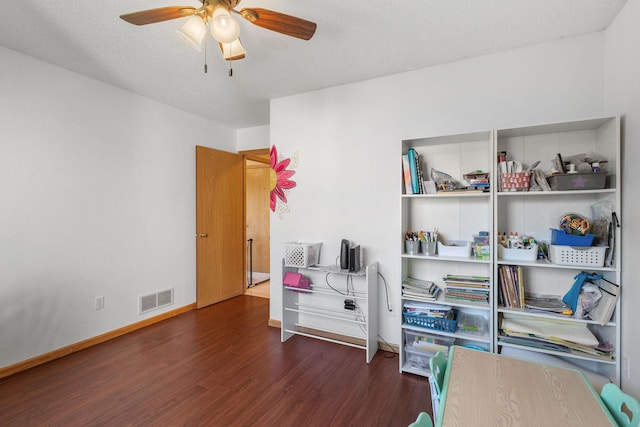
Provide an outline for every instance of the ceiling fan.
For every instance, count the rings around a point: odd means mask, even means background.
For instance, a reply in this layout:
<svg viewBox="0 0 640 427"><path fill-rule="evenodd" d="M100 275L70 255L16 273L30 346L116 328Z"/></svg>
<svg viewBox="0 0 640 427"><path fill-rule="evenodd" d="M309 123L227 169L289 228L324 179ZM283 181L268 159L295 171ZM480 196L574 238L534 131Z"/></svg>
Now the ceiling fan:
<svg viewBox="0 0 640 427"><path fill-rule="evenodd" d="M231 13L236 14L255 25L286 35L305 40L310 40L316 31L316 23L267 9L257 8L244 8L239 11L235 9L242 0L202 0L202 6L198 8L187 6L172 6L146 10L120 15L121 19L135 25L145 25L190 16L191 18L177 31L180 36L196 49L200 51L202 42L205 37L207 24L213 37L217 40L226 60L244 59L246 52L239 41L239 24L231 17Z"/></svg>

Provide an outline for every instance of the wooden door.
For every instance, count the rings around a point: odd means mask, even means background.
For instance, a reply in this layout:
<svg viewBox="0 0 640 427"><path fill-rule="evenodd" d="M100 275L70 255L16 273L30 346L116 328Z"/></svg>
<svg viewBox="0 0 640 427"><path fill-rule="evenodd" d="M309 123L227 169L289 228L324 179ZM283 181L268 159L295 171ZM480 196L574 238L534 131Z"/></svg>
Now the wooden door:
<svg viewBox="0 0 640 427"><path fill-rule="evenodd" d="M242 294L244 289L244 242L243 229L244 225L243 204L243 156L231 153L198 146L196 150L196 261L197 308L201 308Z"/></svg>
<svg viewBox="0 0 640 427"><path fill-rule="evenodd" d="M246 239L252 239L252 252L253 256L252 265L253 272L258 272L269 273L270 267L270 212L269 208L270 182L270 165L267 163L263 163L247 160L245 172L246 186Z"/></svg>

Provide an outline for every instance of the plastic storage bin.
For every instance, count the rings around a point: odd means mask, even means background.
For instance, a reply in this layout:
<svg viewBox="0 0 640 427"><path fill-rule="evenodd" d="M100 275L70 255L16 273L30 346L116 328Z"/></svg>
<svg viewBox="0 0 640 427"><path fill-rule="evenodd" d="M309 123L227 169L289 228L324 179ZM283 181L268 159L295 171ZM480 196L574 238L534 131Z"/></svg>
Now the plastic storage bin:
<svg viewBox="0 0 640 427"><path fill-rule="evenodd" d="M455 342L455 338L425 334L407 330L405 333L405 344L406 348L410 348L416 351L428 352L435 354L438 350L447 356L449 349Z"/></svg>
<svg viewBox="0 0 640 427"><path fill-rule="evenodd" d="M293 288L297 288L296 291L307 291L311 288L311 284L310 280L306 277L299 273L286 272L283 279L283 285L287 287Z"/></svg>
<svg viewBox="0 0 640 427"><path fill-rule="evenodd" d="M304 268L318 264L320 252L321 243L312 243L288 242L284 244L285 248L285 266L292 267Z"/></svg>
<svg viewBox="0 0 640 427"><path fill-rule="evenodd" d="M453 310L454 318L450 319L431 317L424 315L404 312L403 316L405 324L424 328L438 330L446 332L455 333L457 325L457 310Z"/></svg>
<svg viewBox="0 0 640 427"><path fill-rule="evenodd" d="M411 348L405 348L405 360L407 365L413 368L426 371L430 371L429 361L431 357L433 357L436 353L432 353L415 350Z"/></svg>
<svg viewBox="0 0 640 427"><path fill-rule="evenodd" d="M525 249L506 248L502 245L498 245L498 252L500 260L515 261L535 261L538 256L538 246L539 245L535 244L529 248Z"/></svg>
<svg viewBox="0 0 640 427"><path fill-rule="evenodd" d="M465 333L475 335L485 335L488 331L488 324L487 319L483 316L479 314L473 314L461 312L458 317L457 331Z"/></svg>
<svg viewBox="0 0 640 427"><path fill-rule="evenodd" d="M572 246L587 247L592 245L595 235L591 234L587 234L583 236L577 235L568 234L562 230L556 229L551 229L552 234L551 237L551 244L556 245L563 245Z"/></svg>
<svg viewBox="0 0 640 427"><path fill-rule="evenodd" d="M584 190L601 189L605 188L606 182L606 172L588 172L584 173L559 174L548 177L547 180L552 190L562 191L563 190Z"/></svg>
<svg viewBox="0 0 640 427"><path fill-rule="evenodd" d="M550 258L553 263L561 265L567 265L585 267L602 267L604 263L607 246L578 247L558 245L549 245L550 249L549 250Z"/></svg>
<svg viewBox="0 0 640 427"><path fill-rule="evenodd" d="M486 235L473 235L474 242L473 243L472 251L474 256L479 259L490 259L490 237L487 233Z"/></svg>
<svg viewBox="0 0 640 427"><path fill-rule="evenodd" d="M471 242L467 241L449 241L441 242L439 241L437 246L438 248L438 255L445 257L470 257L471 253Z"/></svg>

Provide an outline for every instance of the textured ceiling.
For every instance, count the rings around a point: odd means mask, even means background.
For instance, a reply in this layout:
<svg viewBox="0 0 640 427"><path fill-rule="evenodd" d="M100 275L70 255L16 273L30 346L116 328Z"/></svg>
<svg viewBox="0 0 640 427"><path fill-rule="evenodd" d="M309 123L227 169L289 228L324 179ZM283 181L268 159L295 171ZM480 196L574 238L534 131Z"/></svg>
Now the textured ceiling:
<svg viewBox="0 0 640 427"><path fill-rule="evenodd" d="M208 37L207 59L208 73L203 72L204 52L197 52L179 39L175 31L186 18L143 26L135 26L120 20L119 15L141 10L169 6L199 6L198 0L111 0L107 1L67 0L12 0L3 2L3 12L0 16L0 45L141 95L211 119L224 125L239 128L268 124L270 99L431 66L494 52L580 35L605 29L628 0L339 0L243 0L238 8L262 7L317 22L317 31L310 41L299 40L258 27L240 19L241 39L247 52L246 59L233 62L233 77L228 76L228 63L222 60L218 46Z"/></svg>

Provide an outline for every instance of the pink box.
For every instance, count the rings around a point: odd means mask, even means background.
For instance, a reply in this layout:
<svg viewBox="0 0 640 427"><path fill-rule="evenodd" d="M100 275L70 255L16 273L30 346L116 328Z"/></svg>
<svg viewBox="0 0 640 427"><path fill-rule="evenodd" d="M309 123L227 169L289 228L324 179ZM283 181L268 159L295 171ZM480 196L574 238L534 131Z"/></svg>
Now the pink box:
<svg viewBox="0 0 640 427"><path fill-rule="evenodd" d="M298 288L302 291L311 289L311 285L310 280L306 277L299 273L286 272L283 281L284 286Z"/></svg>

